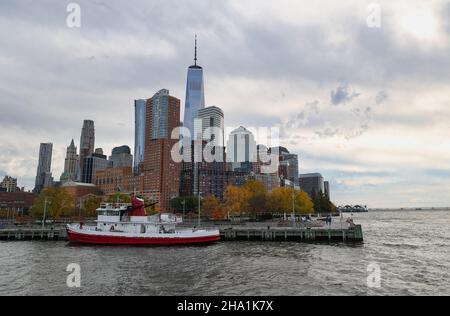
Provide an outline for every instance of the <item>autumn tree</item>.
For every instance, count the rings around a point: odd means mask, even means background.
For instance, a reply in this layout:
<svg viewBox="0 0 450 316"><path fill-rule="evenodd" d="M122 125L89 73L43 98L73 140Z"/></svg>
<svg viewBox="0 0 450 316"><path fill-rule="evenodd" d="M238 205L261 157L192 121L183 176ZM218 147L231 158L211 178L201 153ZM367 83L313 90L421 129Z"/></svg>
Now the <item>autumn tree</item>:
<svg viewBox="0 0 450 316"><path fill-rule="evenodd" d="M237 215L241 216L246 213L249 207L249 201L251 193L247 189L243 187L232 186L228 186L225 193L225 201L224 205L226 208L229 215L235 216Z"/></svg>
<svg viewBox="0 0 450 316"><path fill-rule="evenodd" d="M293 189L291 188L282 187L274 189L269 195L268 200L268 208L273 212L284 213L288 213L292 212L293 199L292 198ZM314 212L314 205L308 194L305 191L295 190L294 195L294 201L295 210L296 214L310 214Z"/></svg>
<svg viewBox="0 0 450 316"><path fill-rule="evenodd" d="M266 188L262 182L254 180L251 180L246 182L243 188L248 191L249 195L248 202L248 210L255 218L257 213L263 213L267 211L267 197L268 193Z"/></svg>
<svg viewBox="0 0 450 316"><path fill-rule="evenodd" d="M43 218L44 211L45 207L45 201L47 201L47 207L46 218L52 218L57 219L64 216L70 216L74 214L75 204L74 198L72 196L68 191L63 188L57 188L51 187L43 190L39 196L39 197L35 199L34 203L31 209L31 213L34 218Z"/></svg>
<svg viewBox="0 0 450 316"><path fill-rule="evenodd" d="M202 211L201 209L202 215L209 217L213 217L213 214L219 210L220 204L218 200L215 196L211 195L207 195L202 201Z"/></svg>

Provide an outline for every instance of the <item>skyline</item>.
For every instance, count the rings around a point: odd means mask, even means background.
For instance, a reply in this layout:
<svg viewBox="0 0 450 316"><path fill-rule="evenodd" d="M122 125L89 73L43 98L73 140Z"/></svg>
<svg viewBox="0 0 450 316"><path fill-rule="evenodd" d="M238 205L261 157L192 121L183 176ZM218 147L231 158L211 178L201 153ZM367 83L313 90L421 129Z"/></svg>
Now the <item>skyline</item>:
<svg viewBox="0 0 450 316"><path fill-rule="evenodd" d="M58 177L63 171L66 148L72 138L78 139L82 120L95 120L97 145L109 153L114 146L134 145L134 99L148 98L161 89L169 89L178 99L185 100L185 68L192 64L192 34L198 33L200 46L200 63L205 69L206 106L217 106L224 110L226 126L286 126L280 143L299 155L300 173L321 172L333 188L333 199L337 204L362 203L374 207L450 206L450 153L450 128L443 118L450 114L449 61L450 24L444 19L450 12L450 4L432 0L419 16L428 20L428 31L414 30L411 18L421 9L419 1L404 7L379 0L384 12L381 29L372 29L365 26L367 2L350 1L346 4L302 5L289 1L292 14L280 6L269 16L273 7L263 0L250 10L255 3L197 1L183 2L178 7L172 0L160 5L160 26L141 19L157 2L143 3L138 8L119 9L126 3L103 4L78 1L82 8L82 27L77 30L67 28L65 5L44 1L38 5L18 1L0 4L0 47L0 97L0 178L6 174L19 178L20 186L32 187L40 142L53 142L53 176ZM213 17L189 17L187 13L211 9ZM164 22L171 12L178 18L173 24ZM332 22L327 20L328 11L333 12ZM174 30L180 25L186 26L180 33ZM14 37L6 30L15 29ZM400 11L402 19L395 20Z"/></svg>

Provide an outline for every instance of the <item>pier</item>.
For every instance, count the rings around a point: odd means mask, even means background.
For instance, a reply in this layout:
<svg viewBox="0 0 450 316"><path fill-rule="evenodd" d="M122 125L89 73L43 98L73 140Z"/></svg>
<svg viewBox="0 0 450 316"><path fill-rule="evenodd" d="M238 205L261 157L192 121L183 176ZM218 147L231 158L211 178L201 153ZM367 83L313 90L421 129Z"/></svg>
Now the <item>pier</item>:
<svg viewBox="0 0 450 316"><path fill-rule="evenodd" d="M340 242L363 242L363 236L361 225L355 225L354 227L342 228L331 227L309 228L302 228L260 227L236 227L220 230L222 239L224 241L244 240L249 241L284 241L307 242L331 241Z"/></svg>
<svg viewBox="0 0 450 316"><path fill-rule="evenodd" d="M262 226L260 222L259 225L248 225L244 224L208 226L207 228L216 229L220 230L222 241L275 241L280 242L284 241L299 242L363 242L363 234L361 225L356 225L352 226L348 225L343 226L338 224L320 227L281 227L269 225ZM28 240L55 241L67 241L67 233L65 227L60 226L42 229L35 227L17 227L0 229L0 240L7 241L24 241Z"/></svg>
<svg viewBox="0 0 450 316"><path fill-rule="evenodd" d="M45 240L50 241L67 240L67 233L65 228L56 228L58 229L51 228L47 229L31 228L25 228L27 227L22 228L18 227L19 228L0 229L0 240L9 240L13 241L13 240L17 241L26 240Z"/></svg>

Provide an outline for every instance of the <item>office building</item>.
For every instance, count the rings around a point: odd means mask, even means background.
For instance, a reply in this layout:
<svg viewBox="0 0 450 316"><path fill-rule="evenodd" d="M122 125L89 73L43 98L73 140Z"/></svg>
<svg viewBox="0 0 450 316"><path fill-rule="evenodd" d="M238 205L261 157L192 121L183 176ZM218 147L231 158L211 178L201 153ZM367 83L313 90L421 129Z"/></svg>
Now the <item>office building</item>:
<svg viewBox="0 0 450 316"><path fill-rule="evenodd" d="M52 143L40 143L39 158L37 169L37 173L35 183L35 187L33 191L36 193L40 193L43 189L48 187L52 185L53 181L51 170L52 155L53 145Z"/></svg>
<svg viewBox="0 0 450 316"><path fill-rule="evenodd" d="M324 179L320 173L311 173L307 174L301 174L299 180L300 182L300 186L302 190L308 193L311 198L314 198L317 194L321 194L325 193Z"/></svg>
<svg viewBox="0 0 450 316"><path fill-rule="evenodd" d="M179 192L181 168L181 163L175 162L172 158L171 150L178 141L180 135L176 135L175 139L171 139L172 130L180 126L180 100L170 95L168 90L162 89L147 101L146 116L147 114L146 125L145 156L143 166L143 173L144 179L143 190L150 199L158 203L157 208L164 212L170 211L170 200L178 196Z"/></svg>

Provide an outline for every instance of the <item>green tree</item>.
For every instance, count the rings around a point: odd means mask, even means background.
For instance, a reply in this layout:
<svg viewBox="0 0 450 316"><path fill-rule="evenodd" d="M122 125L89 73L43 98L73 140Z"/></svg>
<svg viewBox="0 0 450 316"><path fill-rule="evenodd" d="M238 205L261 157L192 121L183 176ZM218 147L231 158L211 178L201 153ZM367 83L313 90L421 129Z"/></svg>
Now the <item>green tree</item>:
<svg viewBox="0 0 450 316"><path fill-rule="evenodd" d="M31 213L34 218L42 218L44 213L45 204L45 200L47 200L47 210L46 217L49 218L57 219L64 216L70 216L74 215L75 203L73 196L69 193L63 188L55 188L51 187L43 190L37 199L35 199L34 203L31 209Z"/></svg>
<svg viewBox="0 0 450 316"><path fill-rule="evenodd" d="M197 212L198 204L198 197L196 196L190 196L188 197L177 197L172 199L171 202L171 208L175 210L175 212L179 213L183 213L183 209L187 212ZM185 203L184 207L183 203Z"/></svg>
<svg viewBox="0 0 450 316"><path fill-rule="evenodd" d="M111 195L108 197L107 202L112 203L117 203L115 202L124 203L131 203L132 198L131 197L129 194L120 193L116 193L112 195Z"/></svg>
<svg viewBox="0 0 450 316"><path fill-rule="evenodd" d="M96 196L93 195L89 197L84 204L84 216L87 217L96 217L97 215L97 209L99 208L103 198Z"/></svg>
<svg viewBox="0 0 450 316"><path fill-rule="evenodd" d="M315 213L320 214L328 214L335 213L336 211L336 207L329 199L324 193L320 192L313 197L314 209Z"/></svg>

